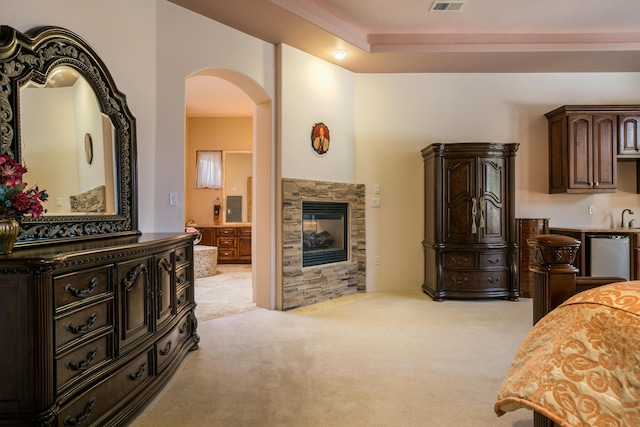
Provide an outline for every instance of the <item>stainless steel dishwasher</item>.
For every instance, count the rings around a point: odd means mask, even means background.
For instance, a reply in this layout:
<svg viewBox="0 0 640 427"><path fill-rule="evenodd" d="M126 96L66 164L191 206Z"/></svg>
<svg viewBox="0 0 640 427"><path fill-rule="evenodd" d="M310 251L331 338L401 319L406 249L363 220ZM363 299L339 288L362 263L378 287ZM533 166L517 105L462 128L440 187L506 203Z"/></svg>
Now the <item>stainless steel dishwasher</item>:
<svg viewBox="0 0 640 427"><path fill-rule="evenodd" d="M587 275L600 277L607 276L620 277L629 280L630 276L630 240L627 235L615 234L587 234L588 262Z"/></svg>

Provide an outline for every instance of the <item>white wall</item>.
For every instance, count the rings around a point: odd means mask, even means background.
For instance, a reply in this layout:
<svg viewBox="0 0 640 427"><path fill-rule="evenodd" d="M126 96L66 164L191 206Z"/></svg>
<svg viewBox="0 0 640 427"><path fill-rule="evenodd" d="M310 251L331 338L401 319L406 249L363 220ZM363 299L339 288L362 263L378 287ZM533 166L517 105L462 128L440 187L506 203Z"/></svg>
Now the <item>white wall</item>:
<svg viewBox="0 0 640 427"><path fill-rule="evenodd" d="M548 145L546 112L566 104L638 104L637 91L640 86L640 73L595 73L589 74L362 74L356 75L356 110L357 182L366 184L367 198L367 290L377 291L419 289L422 283L423 193L423 168L420 150L429 144L438 142L477 141L517 142L521 144L516 160L516 217L549 218L551 226L610 226L624 208L635 208L640 215L640 197L635 192L635 165L619 163L619 190L616 194L590 195L548 195ZM370 205L374 184L381 184L381 209L372 209ZM589 205L595 205L595 213L591 216L586 212ZM375 267L373 258L380 255L381 264Z"/></svg>
<svg viewBox="0 0 640 427"><path fill-rule="evenodd" d="M181 231L184 226L184 205L185 77L200 69L214 67L227 68L244 74L255 81L274 99L275 73L275 47L163 0L111 0L107 2L79 0L23 0L2 8L1 23L23 31L42 25L53 25L67 28L79 34L101 57L109 69L119 90L124 93L137 125L138 152L139 228L143 231ZM169 206L169 193L178 193L179 206ZM42 182L41 187L46 189L46 182Z"/></svg>
<svg viewBox="0 0 640 427"><path fill-rule="evenodd" d="M280 97L281 113L279 123L281 128L282 178L304 179L349 183L355 183L355 75L352 73L325 61L316 58L289 46L281 45L281 93ZM321 155L314 151L311 144L311 132L314 125L320 122L324 123L330 131L330 144L328 152Z"/></svg>

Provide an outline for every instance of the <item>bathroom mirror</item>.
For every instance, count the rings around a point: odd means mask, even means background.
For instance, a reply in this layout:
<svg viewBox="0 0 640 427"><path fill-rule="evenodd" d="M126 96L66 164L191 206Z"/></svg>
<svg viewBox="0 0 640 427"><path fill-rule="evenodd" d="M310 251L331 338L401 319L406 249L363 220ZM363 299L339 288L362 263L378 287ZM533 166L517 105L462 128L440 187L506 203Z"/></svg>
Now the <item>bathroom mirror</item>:
<svg viewBox="0 0 640 427"><path fill-rule="evenodd" d="M50 197L44 205L47 213L38 218L23 217L16 246L43 244L71 240L97 238L118 235L137 234L137 191L135 121L128 108L124 94L119 92L105 64L80 36L60 27L39 27L24 34L8 26L0 26L0 151L10 155L27 167L28 171L23 177L26 182L46 190Z"/></svg>
<svg viewBox="0 0 640 427"><path fill-rule="evenodd" d="M223 151L223 158L224 183L225 205L225 213L224 217L226 223L251 223L251 204L252 166L253 158L251 152L228 151Z"/></svg>

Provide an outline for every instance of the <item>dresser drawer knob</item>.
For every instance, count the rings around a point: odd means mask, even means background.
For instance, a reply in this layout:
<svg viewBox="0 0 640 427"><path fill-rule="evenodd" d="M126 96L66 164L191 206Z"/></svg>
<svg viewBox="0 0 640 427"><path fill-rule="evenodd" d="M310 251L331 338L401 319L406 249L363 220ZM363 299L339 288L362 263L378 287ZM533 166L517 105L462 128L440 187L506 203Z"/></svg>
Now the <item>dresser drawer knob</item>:
<svg viewBox="0 0 640 427"><path fill-rule="evenodd" d="M73 326L70 322L65 325L65 330L66 330L74 334L84 334L88 332L93 325L97 319L97 313L93 312L86 324L77 326Z"/></svg>
<svg viewBox="0 0 640 427"><path fill-rule="evenodd" d="M86 288L81 290L74 287L70 284L67 284L64 289L66 292L71 294L76 297L80 298L84 298L88 296L92 293L98 282L98 278L94 277L90 282L89 286Z"/></svg>
<svg viewBox="0 0 640 427"><path fill-rule="evenodd" d="M491 283L493 284L498 283L500 282L501 278L499 277L495 278L489 277L487 280Z"/></svg>
<svg viewBox="0 0 640 427"><path fill-rule="evenodd" d="M64 426L77 426L82 424L86 421L90 414L96 402L96 398L94 396L89 402L85 408L84 413L74 418L67 416L64 421Z"/></svg>
<svg viewBox="0 0 640 427"><path fill-rule="evenodd" d="M499 263L500 262L500 258L493 259L489 258L487 258L487 260L490 264L494 264L494 265Z"/></svg>
<svg viewBox="0 0 640 427"><path fill-rule="evenodd" d="M146 362L142 364L139 369L135 374L128 374L128 379L132 380L130 381L135 381L141 378L145 371L146 366Z"/></svg>
<svg viewBox="0 0 640 427"><path fill-rule="evenodd" d="M76 371L83 371L89 368L98 352L97 348L94 347L88 354L86 360L79 362L66 361L66 368Z"/></svg>

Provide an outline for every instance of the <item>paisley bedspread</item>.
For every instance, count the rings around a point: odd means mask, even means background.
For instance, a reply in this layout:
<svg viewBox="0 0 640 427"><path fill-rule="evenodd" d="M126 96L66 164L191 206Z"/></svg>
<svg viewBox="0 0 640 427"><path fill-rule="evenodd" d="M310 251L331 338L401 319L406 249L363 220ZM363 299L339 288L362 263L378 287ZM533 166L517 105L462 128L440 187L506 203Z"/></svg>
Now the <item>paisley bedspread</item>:
<svg viewBox="0 0 640 427"><path fill-rule="evenodd" d="M519 348L500 388L494 410L498 416L520 408L528 408L544 415L563 427L612 426L640 427L640 280L606 285L577 294L549 313L533 327Z"/></svg>

